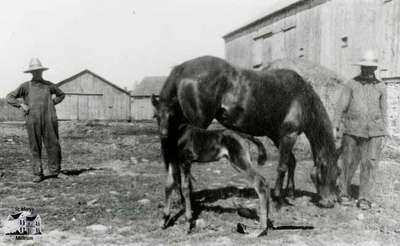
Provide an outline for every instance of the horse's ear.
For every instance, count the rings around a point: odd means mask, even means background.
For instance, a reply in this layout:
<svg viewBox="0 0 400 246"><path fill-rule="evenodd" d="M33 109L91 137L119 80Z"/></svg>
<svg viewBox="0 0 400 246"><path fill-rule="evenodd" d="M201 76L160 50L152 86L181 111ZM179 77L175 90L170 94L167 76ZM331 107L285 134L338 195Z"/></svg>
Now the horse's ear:
<svg viewBox="0 0 400 246"><path fill-rule="evenodd" d="M157 99L157 97L153 94L151 95L151 99L152 105L156 108L158 108L159 103L159 99Z"/></svg>

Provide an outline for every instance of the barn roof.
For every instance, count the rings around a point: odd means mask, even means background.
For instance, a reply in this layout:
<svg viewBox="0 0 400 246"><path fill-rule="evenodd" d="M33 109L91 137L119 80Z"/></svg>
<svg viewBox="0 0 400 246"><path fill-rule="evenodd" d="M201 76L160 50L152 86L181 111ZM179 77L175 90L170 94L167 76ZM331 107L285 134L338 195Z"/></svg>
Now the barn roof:
<svg viewBox="0 0 400 246"><path fill-rule="evenodd" d="M277 3L265 13L260 17L259 17L240 27L230 32L223 36L224 40L236 34L241 32L246 29L252 26L260 23L275 15L283 12L302 2L309 1L307 0L286 0L284 1L280 1Z"/></svg>
<svg viewBox="0 0 400 246"><path fill-rule="evenodd" d="M98 75L91 71L87 69L84 70L60 82L56 84L58 87L71 81L87 73L90 74L95 77L109 85L122 92L126 94L130 95L128 91L125 90L111 82Z"/></svg>
<svg viewBox="0 0 400 246"><path fill-rule="evenodd" d="M15 214L11 214L10 216L14 219L18 219L19 217L22 213L23 212L19 212Z"/></svg>
<svg viewBox="0 0 400 246"><path fill-rule="evenodd" d="M143 78L143 79L136 87L132 93L132 96L151 96L152 94L159 95L161 89L167 77L163 76L147 76Z"/></svg>

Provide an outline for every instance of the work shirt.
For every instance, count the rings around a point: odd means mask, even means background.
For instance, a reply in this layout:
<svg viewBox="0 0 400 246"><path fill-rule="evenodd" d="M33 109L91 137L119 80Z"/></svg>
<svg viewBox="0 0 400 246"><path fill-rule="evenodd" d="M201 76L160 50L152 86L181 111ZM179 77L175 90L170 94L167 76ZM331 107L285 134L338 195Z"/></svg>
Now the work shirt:
<svg viewBox="0 0 400 246"><path fill-rule="evenodd" d="M356 76L353 80L348 81L344 86L343 90L335 109L334 126L338 128L343 115L344 117L344 129L343 133L355 136L367 138L387 135L386 126L387 128L387 97L386 86L381 82L375 78L367 80L360 76Z"/></svg>
<svg viewBox="0 0 400 246"><path fill-rule="evenodd" d="M41 80L37 81L33 80L24 83L21 85L15 90L9 93L6 98L8 103L13 106L19 108L21 105L20 101L16 100L19 98L23 98L25 104L30 105L29 98L28 94L29 96L30 82L33 85L48 87L50 94L55 95L55 97L53 100L54 105L58 104L59 103L64 99L65 95L65 93L51 82L45 80Z"/></svg>

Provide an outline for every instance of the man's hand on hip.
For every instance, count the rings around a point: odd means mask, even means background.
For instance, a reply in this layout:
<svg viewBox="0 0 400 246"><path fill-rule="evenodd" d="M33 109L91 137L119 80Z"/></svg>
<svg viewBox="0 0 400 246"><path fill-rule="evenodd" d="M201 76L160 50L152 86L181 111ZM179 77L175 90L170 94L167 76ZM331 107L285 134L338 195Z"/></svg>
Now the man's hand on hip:
<svg viewBox="0 0 400 246"><path fill-rule="evenodd" d="M22 109L23 110L25 115L29 114L29 110L30 110L29 106L23 103L20 105Z"/></svg>

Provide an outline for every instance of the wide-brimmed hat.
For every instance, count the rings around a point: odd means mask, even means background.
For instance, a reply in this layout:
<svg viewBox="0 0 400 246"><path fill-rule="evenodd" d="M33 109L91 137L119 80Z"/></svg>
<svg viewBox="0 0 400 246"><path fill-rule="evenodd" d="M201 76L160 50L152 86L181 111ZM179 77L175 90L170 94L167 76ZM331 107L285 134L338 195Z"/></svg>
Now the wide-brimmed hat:
<svg viewBox="0 0 400 246"><path fill-rule="evenodd" d="M48 68L43 66L42 65L39 59L37 58L32 58L30 61L28 69L23 72L25 73L29 73L36 70L40 70L45 71L43 70L48 70Z"/></svg>
<svg viewBox="0 0 400 246"><path fill-rule="evenodd" d="M378 59L378 58L375 52L371 50L367 50L363 55L363 56L358 63L354 64L355 65L361 66L365 66L378 67L379 66Z"/></svg>

